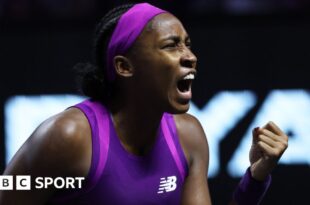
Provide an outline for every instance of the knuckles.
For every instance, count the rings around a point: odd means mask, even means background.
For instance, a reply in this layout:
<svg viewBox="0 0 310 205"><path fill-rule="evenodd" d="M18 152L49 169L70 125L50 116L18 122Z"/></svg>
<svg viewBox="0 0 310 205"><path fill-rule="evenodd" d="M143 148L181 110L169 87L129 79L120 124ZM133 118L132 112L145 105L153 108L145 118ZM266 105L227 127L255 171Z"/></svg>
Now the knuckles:
<svg viewBox="0 0 310 205"><path fill-rule="evenodd" d="M271 152L271 157L274 158L278 158L282 155L283 151L282 149L278 148L277 149L273 149L273 152Z"/></svg>

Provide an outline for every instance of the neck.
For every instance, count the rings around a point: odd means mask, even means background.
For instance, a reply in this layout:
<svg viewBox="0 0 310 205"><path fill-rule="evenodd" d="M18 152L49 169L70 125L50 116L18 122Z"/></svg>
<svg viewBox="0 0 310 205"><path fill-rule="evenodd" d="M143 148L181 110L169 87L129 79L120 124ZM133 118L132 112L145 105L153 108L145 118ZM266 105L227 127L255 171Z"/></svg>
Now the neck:
<svg viewBox="0 0 310 205"><path fill-rule="evenodd" d="M155 108L143 98L127 97L117 97L112 98L108 104L109 109L110 109L114 126L115 126L116 132L122 144L126 150L134 154L139 155L144 155L150 150L153 145L158 134L158 130L160 126L160 122L164 111Z"/></svg>

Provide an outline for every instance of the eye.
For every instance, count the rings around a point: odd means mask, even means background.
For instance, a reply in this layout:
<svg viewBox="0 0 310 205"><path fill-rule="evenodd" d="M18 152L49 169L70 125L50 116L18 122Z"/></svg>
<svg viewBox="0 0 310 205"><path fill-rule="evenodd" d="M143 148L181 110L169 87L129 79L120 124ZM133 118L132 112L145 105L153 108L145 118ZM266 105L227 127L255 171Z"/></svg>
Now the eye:
<svg viewBox="0 0 310 205"><path fill-rule="evenodd" d="M173 48L177 46L178 45L174 42L170 42L172 43L167 43L167 44L162 47L164 48Z"/></svg>

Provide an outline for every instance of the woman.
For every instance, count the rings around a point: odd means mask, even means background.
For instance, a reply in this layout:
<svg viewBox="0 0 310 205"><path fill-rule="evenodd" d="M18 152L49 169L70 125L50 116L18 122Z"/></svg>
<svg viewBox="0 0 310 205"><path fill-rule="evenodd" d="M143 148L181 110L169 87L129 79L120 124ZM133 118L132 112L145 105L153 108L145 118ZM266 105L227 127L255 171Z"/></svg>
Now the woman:
<svg viewBox="0 0 310 205"><path fill-rule="evenodd" d="M191 85L196 75L196 65L197 59L190 49L190 38L180 21L171 14L149 4L142 4L120 6L109 12L98 25L95 42L95 50L96 66L85 65L82 87L84 92L90 99L72 107L42 123L17 153L5 171L5 175L30 175L34 178L39 176L48 177L87 177L81 190L57 190L55 186L47 189L33 189L29 191L19 191L1 192L0 197L1 204L133 204L211 204L207 180L208 163L209 159L207 139L200 124L196 118L186 113L192 95ZM286 148L288 138L272 121L262 128L256 128L253 132L253 143L250 153L251 165L236 190L231 204L258 204L270 183L270 173Z"/></svg>

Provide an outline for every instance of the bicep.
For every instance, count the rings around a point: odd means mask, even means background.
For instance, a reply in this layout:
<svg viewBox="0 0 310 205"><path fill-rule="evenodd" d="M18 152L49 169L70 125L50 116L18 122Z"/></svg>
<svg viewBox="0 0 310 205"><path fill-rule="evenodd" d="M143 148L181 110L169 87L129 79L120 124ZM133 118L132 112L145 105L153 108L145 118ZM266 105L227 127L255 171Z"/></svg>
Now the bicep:
<svg viewBox="0 0 310 205"><path fill-rule="evenodd" d="M205 205L210 205L211 203L210 195L209 190L207 179L207 172L205 167L203 167L205 162L201 161L196 161L198 162L193 162L193 165L191 165L188 176L187 177L184 184L182 196L182 204Z"/></svg>
<svg viewBox="0 0 310 205"><path fill-rule="evenodd" d="M90 145L91 141L89 137L89 132L88 125L83 127L69 116L64 114L50 119L45 122L37 128L15 155L5 170L4 175L13 175L13 179L17 175L31 175L31 191L0 191L0 205L12 204L17 205L21 204L26 205L36 205L45 204L52 196L55 192L55 188L51 187L46 189L35 189L34 184L36 177L53 177L51 178L71 176L72 177L85 177L88 171L90 162Z"/></svg>
<svg viewBox="0 0 310 205"><path fill-rule="evenodd" d="M31 184L31 190L16 190L16 175L25 175L30 176L32 181L34 177L34 173L38 173L41 171L36 167L40 167L37 165L42 164L39 158L33 159L29 156L33 154L34 150L32 149L31 138L29 138L24 145L20 148L6 168L3 175L13 176L13 190L4 190L0 191L0 205L14 204L15 205L40 205L44 204L53 193L53 190L49 189L43 190L36 190L33 188L33 184Z"/></svg>

